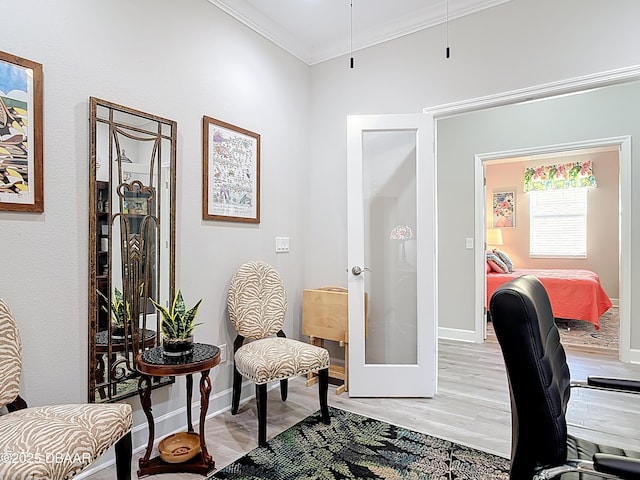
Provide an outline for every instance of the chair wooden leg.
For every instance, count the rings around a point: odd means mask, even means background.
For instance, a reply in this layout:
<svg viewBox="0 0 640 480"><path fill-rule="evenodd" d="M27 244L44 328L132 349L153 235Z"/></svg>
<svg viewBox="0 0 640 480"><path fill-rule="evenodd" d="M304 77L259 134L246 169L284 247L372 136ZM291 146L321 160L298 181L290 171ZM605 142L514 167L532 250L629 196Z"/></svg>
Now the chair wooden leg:
<svg viewBox="0 0 640 480"><path fill-rule="evenodd" d="M242 380L242 376L234 366L233 386L232 399L232 406L231 411L232 415L236 415L238 411L241 394Z"/></svg>
<svg viewBox="0 0 640 480"><path fill-rule="evenodd" d="M232 406L231 411L232 415L237 414L241 395L242 380L242 376L236 367L235 360L235 356L237 352L242 346L244 342L244 337L240 335L237 335L233 345L234 363L233 385L232 400Z"/></svg>
<svg viewBox="0 0 640 480"><path fill-rule="evenodd" d="M116 467L117 480L131 480L132 441L131 430L126 435L119 440L115 445Z"/></svg>
<svg viewBox="0 0 640 480"><path fill-rule="evenodd" d="M328 407L328 395L329 373L329 368L318 371L319 382L318 386L320 407L321 410L322 420L325 424L330 424L330 419Z"/></svg>
<svg viewBox="0 0 640 480"><path fill-rule="evenodd" d="M281 397L282 401L286 401L288 396L288 379L284 379L280 381L280 387Z"/></svg>
<svg viewBox="0 0 640 480"><path fill-rule="evenodd" d="M260 447L266 445L267 419L267 384L256 384L256 395L258 419L258 443Z"/></svg>

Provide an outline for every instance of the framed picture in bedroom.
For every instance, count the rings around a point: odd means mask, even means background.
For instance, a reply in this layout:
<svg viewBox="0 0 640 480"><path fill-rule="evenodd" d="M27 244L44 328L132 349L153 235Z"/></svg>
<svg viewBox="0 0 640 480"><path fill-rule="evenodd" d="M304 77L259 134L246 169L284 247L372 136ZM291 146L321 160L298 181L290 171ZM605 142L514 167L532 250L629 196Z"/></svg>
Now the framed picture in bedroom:
<svg viewBox="0 0 640 480"><path fill-rule="evenodd" d="M260 223L260 135L234 125L210 117L203 116L203 195L202 216L204 220L213 220L252 223Z"/></svg>
<svg viewBox="0 0 640 480"><path fill-rule="evenodd" d="M0 51L0 211L16 211L40 213L44 211L43 182L43 96L42 92L43 70L41 64L4 52Z"/></svg>
<svg viewBox="0 0 640 480"><path fill-rule="evenodd" d="M493 228L506 228L515 227L515 191L497 191L492 193L492 224Z"/></svg>

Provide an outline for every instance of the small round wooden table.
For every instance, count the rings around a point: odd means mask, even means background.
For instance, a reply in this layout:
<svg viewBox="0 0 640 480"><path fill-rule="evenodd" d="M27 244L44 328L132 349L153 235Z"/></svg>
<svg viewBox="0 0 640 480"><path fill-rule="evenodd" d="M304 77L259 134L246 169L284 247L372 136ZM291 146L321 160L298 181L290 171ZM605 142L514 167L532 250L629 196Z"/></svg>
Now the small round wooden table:
<svg viewBox="0 0 640 480"><path fill-rule="evenodd" d="M149 426L149 437L145 455L139 461L138 477L154 474L177 472L195 473L205 475L216 466L212 456L207 452L205 437L205 421L211 388L211 381L209 377L209 370L220 363L220 352L218 347L206 344L195 343L192 355L181 357L168 357L163 355L162 347L158 347L144 351L136 356L136 367L140 374L138 385L138 391L143 409L147 418ZM183 463L166 463L158 456L150 459L154 441L154 421L151 411L151 377L160 376L160 377L186 375L187 389L187 428L189 432L194 432L192 423L191 404L193 385L192 373L201 372L200 387L201 400L200 409L199 435L201 452L191 460Z"/></svg>

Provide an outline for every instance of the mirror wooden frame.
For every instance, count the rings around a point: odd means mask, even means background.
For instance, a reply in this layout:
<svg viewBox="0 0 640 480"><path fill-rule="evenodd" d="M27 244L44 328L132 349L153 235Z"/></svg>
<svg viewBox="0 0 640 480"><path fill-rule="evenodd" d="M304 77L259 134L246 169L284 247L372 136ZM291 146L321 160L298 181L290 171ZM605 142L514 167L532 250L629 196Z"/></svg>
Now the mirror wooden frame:
<svg viewBox="0 0 640 480"><path fill-rule="evenodd" d="M90 96L89 241L88 323L89 367L88 398L90 402L112 402L137 394L138 373L135 368L135 357L140 351L160 345L160 321L149 299L167 306L175 293L176 154L177 122ZM174 382L174 377L154 379L153 388ZM134 160L128 158L125 147L129 151Z"/></svg>

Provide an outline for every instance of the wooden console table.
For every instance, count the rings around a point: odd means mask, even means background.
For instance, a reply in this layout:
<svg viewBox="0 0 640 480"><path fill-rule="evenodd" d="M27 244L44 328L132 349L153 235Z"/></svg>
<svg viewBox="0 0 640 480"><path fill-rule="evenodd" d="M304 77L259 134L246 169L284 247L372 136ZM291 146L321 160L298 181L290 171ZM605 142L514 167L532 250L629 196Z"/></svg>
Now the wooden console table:
<svg viewBox="0 0 640 480"><path fill-rule="evenodd" d="M145 455L139 461L138 477L154 474L180 472L194 473L205 475L216 467L213 457L208 453L205 438L205 421L211 388L211 381L209 377L209 370L220 363L220 352L218 347L212 345L196 343L192 354L184 357L165 357L162 352L162 346L147 350L137 355L136 360L136 367L140 374L138 385L138 391L143 409L147 418L149 426L149 437ZM188 432L194 432L192 422L191 405L193 385L192 374L201 372L200 387L201 400L200 409L199 435L201 451L196 457L189 461L182 463L166 463L158 456L150 459L154 441L155 426L151 410L151 377L159 377L186 375L187 389L187 426Z"/></svg>

